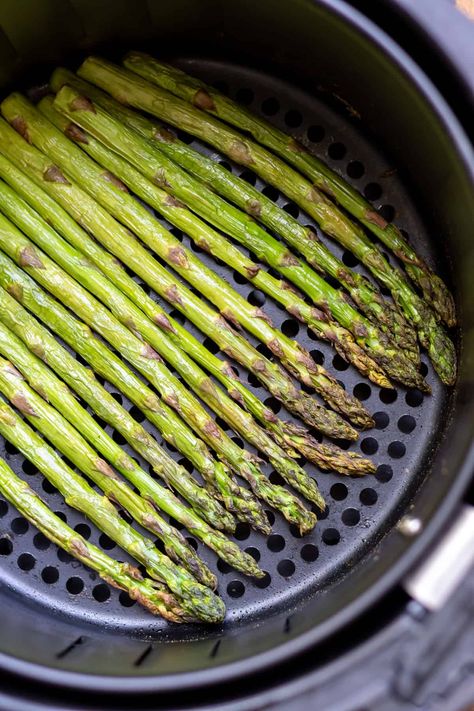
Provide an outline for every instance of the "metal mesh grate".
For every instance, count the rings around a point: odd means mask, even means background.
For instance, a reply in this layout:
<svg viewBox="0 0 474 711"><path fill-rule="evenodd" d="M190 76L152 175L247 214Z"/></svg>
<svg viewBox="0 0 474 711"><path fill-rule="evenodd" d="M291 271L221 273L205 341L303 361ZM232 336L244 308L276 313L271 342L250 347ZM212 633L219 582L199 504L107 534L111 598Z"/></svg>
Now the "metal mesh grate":
<svg viewBox="0 0 474 711"><path fill-rule="evenodd" d="M268 539L239 523L235 537L240 546L253 555L268 575L256 583L238 574L195 539L188 539L219 576L219 592L228 607L227 623L247 621L293 607L301 599L326 588L359 561L400 516L421 479L435 441L445 394L424 355L422 369L434 391L430 398L415 390L381 390L366 381L327 345L319 341L284 310L236 274L195 247L186 236L171 228L184 244L196 252L254 305L263 306L283 332L303 344L317 361L336 373L344 387L362 400L375 418L377 428L360 436L359 442L341 445L372 457L378 465L376 476L351 480L338 475L319 472L314 466L307 465L326 498L329 507L312 534L303 538L278 515L267 513L274 530ZM182 64L301 139L362 192L388 221L394 219L424 257L432 260L424 227L401 183L396 171L354 127L318 100L259 73L218 63L198 61ZM22 595L73 618L90 620L118 628L148 632L166 627L163 622L153 619L124 593L107 587L98 577L51 544L4 501L0 501L0 578ZM0 443L0 455L75 529L115 557L126 559L126 555L82 516L67 507L52 486L8 443ZM233 165L189 137L181 136L256 186L294 216L308 224L313 223L273 187L266 186L249 171ZM236 366L244 383L285 419L293 419L259 384L253 376ZM161 441L157 432L128 400L105 382L107 389ZM330 243L331 248L350 267L367 275L353 255ZM133 456L138 457L117 433L107 426L106 431ZM202 335L177 312L171 314L201 339ZM173 457L190 468L173 446L163 444ZM263 467L275 484L283 481L267 464ZM268 356L265 347L250 336L249 340ZM206 339L205 344L216 353L218 348ZM150 467L143 461L139 461L146 471ZM230 433L240 445L241 440Z"/></svg>

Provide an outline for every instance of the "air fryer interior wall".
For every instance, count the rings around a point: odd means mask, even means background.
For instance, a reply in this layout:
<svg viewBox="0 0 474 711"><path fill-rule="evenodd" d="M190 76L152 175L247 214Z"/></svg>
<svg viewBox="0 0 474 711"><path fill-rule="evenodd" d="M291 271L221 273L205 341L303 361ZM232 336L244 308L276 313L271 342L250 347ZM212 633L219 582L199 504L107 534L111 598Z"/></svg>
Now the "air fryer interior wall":
<svg viewBox="0 0 474 711"><path fill-rule="evenodd" d="M454 117L429 81L389 39L342 2L297 0L290 3L265 0L228 3L182 0L171 2L59 1L2 3L0 14L0 74L3 85L31 87L46 80L50 67L62 62L73 66L87 53L94 50L118 58L123 48L142 48L171 59L210 80L227 80L231 87L253 89L256 110L265 98L277 96L284 109L301 111L303 123L293 129L298 136L311 125L325 126L327 136L313 147L323 155L330 144L342 143L348 153L343 160L333 156L331 166L344 168L349 160L362 161L368 182L378 182L383 166L398 169L387 191L418 248L437 257L438 268L454 289L461 324L459 336L460 372L458 387L448 396L436 383L433 397L415 412L417 439L409 464L410 474L405 487L395 485L404 474L402 463L393 462L395 496L383 512L385 521L370 540L371 553L354 543L354 557L316 595L303 586L288 609L276 593L270 610L244 618L232 617L219 629L187 628L172 630L143 616L128 625L101 612L83 613L78 601L71 617L51 608L55 593L45 594L39 585L36 600L17 595L18 576L6 571L2 593L2 625L0 665L41 678L40 664L50 667L49 680L75 685L109 685L99 675L117 676L110 688L173 688L173 673L180 673L180 688L207 684L243 673L253 673L327 637L353 619L393 588L452 514L470 475L468 460L472 443L472 376L474 309L472 297L474 250L470 236L474 220L471 151ZM407 509L422 521L423 534L412 541L394 526ZM375 389L368 409L389 411L393 422L405 413L406 403L380 405ZM347 482L356 498L367 484ZM349 388L358 383L357 377L340 373ZM374 434L382 448L389 444L382 432ZM265 598L266 590L258 590L255 599ZM284 111L274 118L284 126ZM70 671L95 677L67 675Z"/></svg>

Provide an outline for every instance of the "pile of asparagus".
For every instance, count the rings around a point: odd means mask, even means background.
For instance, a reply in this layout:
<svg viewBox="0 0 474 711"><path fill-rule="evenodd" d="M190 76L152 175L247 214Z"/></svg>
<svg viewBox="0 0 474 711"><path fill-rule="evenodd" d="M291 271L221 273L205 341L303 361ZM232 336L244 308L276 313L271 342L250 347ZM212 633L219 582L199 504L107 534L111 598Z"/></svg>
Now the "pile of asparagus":
<svg viewBox="0 0 474 711"><path fill-rule="evenodd" d="M419 370L421 344L426 349L443 383L453 384L456 373L455 351L443 325L455 325L454 301L443 283L413 250L395 226L387 223L357 192L295 140L195 78L135 51L125 58L123 68L97 58L86 59L77 74L58 68L50 78L50 92L35 106L16 92L1 103L0 136L0 395L0 434L22 452L64 496L66 503L79 510L145 568L146 577L135 566L117 562L70 530L4 462L0 462L0 492L48 537L153 612L173 621L221 622L226 609L214 593L218 579L164 514L171 517L238 571L257 578L264 575L255 561L229 538L239 520L266 535L272 531L263 505L276 509L304 535L312 530L325 503L317 484L298 461L301 456L324 470L359 476L375 472L374 462L313 436L311 427L328 438L356 440L359 430L373 426L371 413L299 344L277 329L263 309L253 306L161 224L147 206L277 302L380 388L396 383L430 392ZM179 139L169 126L188 132L255 173L287 195L332 238L354 253L376 279L372 281L347 267L306 227L245 181ZM202 477L201 483L166 453L153 436L116 401L96 377L100 376L125 395ZM232 361L246 368L299 422L281 420L238 379ZM229 361L220 359L151 297L148 287L213 341ZM150 467L150 475L105 432L97 418L117 430ZM154 542L120 517L115 503L163 544L161 553ZM368 231L393 252L405 269L390 265ZM262 456L289 487L272 483L262 469ZM228 435L229 427L261 455L251 453ZM393 299L383 297L376 283L389 289ZM253 347L246 333L260 341L264 348ZM75 359L55 335L81 357ZM340 289L332 287L325 278L339 281Z"/></svg>

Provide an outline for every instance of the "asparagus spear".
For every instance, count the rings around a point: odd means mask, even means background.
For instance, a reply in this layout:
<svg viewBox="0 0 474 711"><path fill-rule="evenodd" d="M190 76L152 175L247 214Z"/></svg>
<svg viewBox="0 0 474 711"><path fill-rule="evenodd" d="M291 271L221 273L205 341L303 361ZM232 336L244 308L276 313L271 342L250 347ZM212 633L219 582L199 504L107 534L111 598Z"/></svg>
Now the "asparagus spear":
<svg viewBox="0 0 474 711"><path fill-rule="evenodd" d="M216 258L221 259L260 289L268 294L285 307L287 311L309 326L316 335L324 340L329 341L344 358L359 368L360 372L382 387L391 387L390 383L382 370L355 342L351 334L336 322L330 319L327 313L308 304L287 284L261 269L259 265L247 257L227 239L222 235L181 207L169 203L169 199L164 192L144 179L142 175L126 161L70 121L64 116L54 109L52 97L48 96L39 103L38 108L53 124L83 148L93 159L116 175L177 226L186 229L197 245L202 246ZM346 405L347 395L342 403L338 397L333 408L348 414L353 411L355 403L351 400ZM361 417L359 403L353 415L355 423ZM362 423L367 422L366 413L362 413Z"/></svg>
<svg viewBox="0 0 474 711"><path fill-rule="evenodd" d="M136 52L130 52L124 62L125 66L165 89L246 132L253 136L255 140L264 145L292 165L313 182L315 186L337 201L370 230L402 261L408 274L423 293L425 298L449 327L456 324L454 301L444 282L426 264L407 242L395 226L387 223L358 192L336 173L312 154L299 142L204 83L171 66L161 63L150 57Z"/></svg>
<svg viewBox="0 0 474 711"><path fill-rule="evenodd" d="M152 142L172 160L203 181L211 188L263 223L303 255L311 266L318 271L322 270L341 282L351 296L357 307L386 333L393 337L394 342L417 360L418 356L416 334L396 306L383 298L378 290L363 276L356 272L350 272L341 260L334 256L331 252L318 238L314 230L301 224L284 210L245 181L179 139L165 127L123 106L96 87L84 81L68 70L60 68L55 70L50 80L50 87L57 93L65 84L73 87L106 110L109 114ZM54 115L51 109L52 97L47 96L39 104L39 108L55 124ZM81 141L81 134L73 127L67 127L68 134L73 140ZM94 144L87 135L89 143L82 146L94 158ZM326 327L334 327L334 321ZM366 375L372 377L370 369Z"/></svg>
<svg viewBox="0 0 474 711"><path fill-rule="evenodd" d="M151 459L164 468L180 468L157 445L148 432L137 423L96 380L90 370L83 366L65 349L16 301L0 287L0 352L15 365L30 385L52 405L127 479L137 488L141 496L184 525L190 533L205 543L229 564L248 574L256 574L254 563L232 542L219 532L215 531L177 498L169 489L163 487L153 479L109 436L81 406L65 384L48 369L46 362L89 404L100 417L125 435L133 446L138 439L142 443L136 449L151 450ZM215 585L215 577L197 556L195 560L189 559L192 564L192 572L198 581L211 587ZM41 354L44 363L31 352L14 332L9 329L10 325L24 340L28 347ZM172 558L172 550L167 551Z"/></svg>
<svg viewBox="0 0 474 711"><path fill-rule="evenodd" d="M182 383L170 373L158 355L148 344L144 344L133 333L123 326L96 300L58 267L42 252L38 250L0 214L0 247L26 271L35 277L43 285L69 305L73 312L77 311L141 372L149 380L163 392L164 400L171 406L166 408L166 427L171 430L170 440L174 442L176 428L188 429L171 407L182 413L186 419L192 421L196 430L201 429L204 437L210 442L228 439L227 446L231 453L235 451L235 465L240 464L239 474L255 477L258 482L263 479L260 488L266 493L272 486L252 461L237 460L241 449L215 426L214 422L198 402L188 394ZM232 503L238 510L239 515L250 522L254 523L253 510L263 517L261 510L247 490L239 488L237 496L232 493ZM288 506L288 515L294 516L292 523L300 518L309 524L306 511L300 502L283 489L279 492L276 488L267 494L275 503L282 501ZM217 489L223 479L225 486L229 478L225 469L215 468L212 474L214 483ZM193 489L199 489L193 481Z"/></svg>
<svg viewBox="0 0 474 711"><path fill-rule="evenodd" d="M13 361L33 388L43 395L93 444L98 447L132 484L138 488L142 496L184 525L192 535L201 540L229 564L245 573L253 575L257 572L253 561L221 533L214 530L190 509L185 506L167 489L161 486L144 472L111 438L106 435L66 388L32 352L36 353L62 376L69 384L94 410L99 417L121 431L137 451L152 462L156 472L178 471L174 476L180 476L182 468L163 452L145 429L136 423L133 419L97 381L91 371L76 361L33 316L0 287L0 319L6 326L0 325L0 351ZM23 296L28 301L27 280ZM165 473L164 478L173 481L173 477ZM26 349L20 338L26 343L31 352ZM77 329L77 321L72 320L72 325Z"/></svg>
<svg viewBox="0 0 474 711"><path fill-rule="evenodd" d="M169 362L202 399L240 434L269 457L270 462L279 473L302 494L315 503L321 502L321 496L313 479L292 459L254 421L252 417L238 406L226 393L217 388L206 374L160 330L118 289L100 273L94 265L85 261L84 255L66 242L20 198L6 185L0 181L0 210L8 217L52 257L69 274L111 309L112 313L125 325L133 324L134 331L140 333L147 343ZM221 456L224 461L231 440L221 434L218 441L222 443ZM252 463L253 457L244 450L242 456L239 449L239 459L229 463L241 472L240 455ZM177 396L182 400L184 387Z"/></svg>
<svg viewBox="0 0 474 711"><path fill-rule="evenodd" d="M219 307L226 318L242 325L265 344L293 375L307 385L315 388L331 405L345 411L369 425L372 421L357 399L347 395L337 381L313 361L309 353L295 342L273 327L266 314L260 309L256 309L223 279L201 262L191 250L183 248L179 240L168 231L140 204L113 181L108 172L104 175L104 171L66 138L32 106L20 95L16 96L10 95L12 111L21 113L28 125L28 131L32 141L58 163L59 167L82 186L117 218L133 230L170 266ZM162 203L170 210L174 201L167 193L156 188L162 196ZM183 207L175 205L176 214L186 218L186 212ZM198 218L188 220L191 229ZM201 226L207 236L206 225Z"/></svg>
<svg viewBox="0 0 474 711"><path fill-rule="evenodd" d="M222 383L232 397L246 407L290 454L295 455L295 450L301 451L307 459L326 469L335 469L342 473L364 474L375 470L371 461L330 445L317 443L303 428L280 421L264 405L259 399L239 382L232 369L208 350L180 324L171 317L122 269L118 268L116 260L93 240L88 235L64 210L31 180L4 157L0 155L0 177L9 183L13 189L48 221L57 231L62 233L68 241L79 249L125 294L146 313L150 319L168 334L169 338ZM74 197L79 204L83 196L79 192ZM111 397L112 406L117 403Z"/></svg>
<svg viewBox="0 0 474 711"><path fill-rule="evenodd" d="M131 400L162 433L165 439L193 458L193 449L200 450L200 440L196 439L180 421L171 425L167 408L163 406L153 392L142 383L114 354L92 335L90 329L71 315L62 306L40 289L22 270L17 268L12 261L0 252L0 283L3 288L34 313L67 342L103 377L108 379ZM230 531L234 530L234 520L211 495L200 487L186 470L162 455L162 451L154 442L153 438L143 435L144 429L139 430L127 427L127 437L133 446L153 467L154 472L188 501L196 513L216 528ZM43 341L35 342L35 335L29 345L33 352L43 355ZM6 313L1 313L2 322L15 332L15 319L7 320ZM23 338L31 338L22 318L22 330L18 335ZM126 427L124 422L121 431Z"/></svg>
<svg viewBox="0 0 474 711"><path fill-rule="evenodd" d="M221 599L216 596L206 587L200 584L186 571L178 567L156 548L151 540L144 537L123 520L118 514L112 503L105 497L96 493L81 476L74 472L45 441L6 404L0 400L0 434L20 450L63 495L67 504L86 514L91 521L146 568L151 577L165 583L176 596L182 609L191 616L207 622L221 622L224 616L225 609Z"/></svg>
<svg viewBox="0 0 474 711"><path fill-rule="evenodd" d="M196 618L183 610L175 597L160 584L148 578L144 578L136 567L128 563L121 563L106 555L97 547L89 542L72 529L58 516L51 512L47 505L41 500L37 493L15 474L5 461L0 460L0 492L25 518L43 533L46 537L79 561L96 571L105 582L126 592L132 599L136 600L153 614L160 615L171 622L197 622Z"/></svg>
<svg viewBox="0 0 474 711"><path fill-rule="evenodd" d="M248 258L226 238L186 209L183 204L171 199L169 195L146 179L126 161L70 122L53 108L51 96L39 105L40 111L69 137L79 143L91 157L118 177L138 195L159 211L171 222L188 233L196 244L227 264L248 279L258 288L270 295L290 312L308 325L318 336L329 342L348 360L356 365L364 375L383 387L389 384L387 378L379 366L357 345L349 332L330 319L325 311L309 305L284 282L261 269L260 265ZM299 379L315 388L335 410L346 415L354 422L362 426L371 424L366 411L356 399L342 392L339 387L334 388L334 381L322 367L316 371L303 352L299 349L301 359L305 356L307 365L304 370L295 371L291 363L287 366ZM287 345L289 339L283 339L280 334L278 342L273 339L276 348L280 348L282 339ZM214 205L211 210L216 214L221 214L220 205ZM283 246L281 250L288 261L289 255ZM183 180L179 181L181 185L188 179L183 172ZM273 335L267 330L267 337ZM152 174L156 166L151 166ZM259 321L260 332L263 327ZM249 311L248 303L245 309Z"/></svg>
<svg viewBox="0 0 474 711"><path fill-rule="evenodd" d="M88 324L96 330L162 393L164 401L181 415L205 441L217 451L220 457L249 482L256 495L282 512L289 522L299 525L304 532L310 530L316 523L316 517L304 507L299 500L283 488L272 484L259 468L257 458L239 447L212 419L202 406L167 368L158 353L126 328L101 304L17 230L10 222L0 215L0 247L26 271L85 320ZM324 500L315 483L286 455L278 460L278 466L292 482L302 488L322 510L325 506ZM214 480L217 487L224 475L222 471ZM246 503L247 490L242 489L240 496ZM3 199L5 190L0 190L4 210L7 204ZM72 254L72 258L80 261L83 257ZM115 299L119 300L121 292L117 291ZM129 326L135 330L134 321ZM206 388L212 389L211 381ZM25 211L31 209L24 204ZM179 423L179 417L172 415ZM73 249L64 244L67 250ZM243 510L246 516L248 507Z"/></svg>
<svg viewBox="0 0 474 711"><path fill-rule="evenodd" d="M300 261L279 242L261 229L254 220L219 198L210 190L188 175L138 134L124 126L104 111L69 87L63 87L56 98L54 105L115 151L119 151L153 182L159 180L173 196L182 200L207 219L225 229L273 267L280 271L311 297L313 301L323 312L328 310L327 292L330 287L306 264ZM169 198L160 201L156 186L138 177L136 172L116 157L113 163L116 171L134 191L164 213L168 219L175 220L180 217L180 227L184 227L183 219L186 215L181 204L169 206ZM242 269L243 255L218 233L208 231L199 233L193 237L198 244L229 263L231 250L234 250L231 263L233 267ZM370 342L367 337L361 338L354 321L362 318L336 290L332 289L332 300L346 313L346 322L359 334L360 346L373 348L373 342L379 343L377 330L367 321L372 332ZM254 263L244 264L244 274L257 274L251 281L273 296L281 295L282 289L277 281L277 288ZM407 378L420 379L413 364L407 361ZM332 393L327 394L319 390L333 407L336 399ZM394 369L394 360L387 365L384 359L384 366L389 372ZM92 110L83 110L84 102L91 105ZM193 236L194 224L185 230ZM345 401L346 412L354 404ZM289 307L298 312L299 306L294 304ZM347 319L350 310L354 312L354 318ZM371 350L371 354L376 359L378 355ZM189 276L189 267L184 273ZM299 375L301 381L309 383ZM233 228L238 223L238 229Z"/></svg>
<svg viewBox="0 0 474 711"><path fill-rule="evenodd" d="M115 347L149 379L165 391L165 396L171 404L180 409L190 420L192 416L191 409L201 407L197 401L190 401L185 390L173 375L166 375L167 371L154 352L148 344L144 345L129 331L113 318L107 310L61 270L43 253L38 250L2 216L0 216L0 247L22 266L26 272L30 272L53 293L58 294L73 311L77 311L107 339ZM248 478L257 495L282 512L289 521L299 526L302 532L306 532L315 526L316 517L304 507L298 499L282 487L271 484L251 460L243 460L239 473ZM203 436L209 441L218 436L214 421L204 411L206 419L202 428ZM168 428L183 427L184 423L178 418L172 409L167 408L166 419ZM178 385L175 390L171 381L177 381ZM318 505L324 506L322 496ZM51 325L57 330L57 326L54 321ZM206 422L213 423L208 427L204 426ZM223 478L223 472L215 475ZM232 446L238 447L231 439ZM107 350L108 361L111 354ZM175 441L171 433L170 441ZM20 297L24 298L24 289ZM8 267L1 267L6 272ZM142 391L144 386L140 382ZM2 275L8 285L7 279Z"/></svg>
<svg viewBox="0 0 474 711"><path fill-rule="evenodd" d="M34 180L65 207L67 211L99 241L127 265L161 296L187 317L219 346L222 351L249 369L276 398L282 401L289 410L317 428L327 431L341 419L319 405L315 400L296 388L291 380L278 365L262 355L231 327L229 323L160 265L135 239L132 233L115 220L94 200L86 193L80 192L64 177L58 167L47 160L45 165L45 156L35 150L1 119L0 122L0 152L29 173ZM79 202L74 202L73 197L79 194L84 198ZM343 422L345 431L349 427Z"/></svg>
<svg viewBox="0 0 474 711"><path fill-rule="evenodd" d="M143 336L145 340L173 365L187 383L225 420L252 443L266 454L277 471L312 501L321 503L321 496L313 480L254 422L252 418L224 393L216 388L208 376L160 330L118 289L101 274L92 263L88 263L83 254L64 241L23 201L7 186L0 181L0 210L12 220L73 277L92 293L109 306L115 316L127 326ZM230 462L237 472L255 477L252 464L255 460L248 452L239 448L216 426L215 434L220 448L220 455L225 460L229 450L236 453ZM199 405L189 398L185 389L179 383L177 396L182 404L188 398L188 409ZM224 476L222 472L215 480L217 487ZM243 489L239 497L247 497ZM267 488L267 484L262 480L261 486ZM265 516L260 510L260 517ZM224 486L230 487L227 481Z"/></svg>
<svg viewBox="0 0 474 711"><path fill-rule="evenodd" d="M61 452L79 469L97 484L111 502L119 504L142 526L163 541L167 555L182 565L204 584L215 587L217 580L201 562L193 549L179 531L168 524L145 499L136 494L94 450L68 421L29 387L18 370L7 360L0 357L0 392ZM198 572L198 578L194 574L194 570ZM202 571L206 577L202 581ZM99 426L98 431L104 436Z"/></svg>
<svg viewBox="0 0 474 711"><path fill-rule="evenodd" d="M232 232L233 236L245 244L305 292L319 308L330 311L334 318L353 333L359 345L367 350L372 358L381 365L388 375L407 384L422 381L413 363L393 347L390 340L370 322L353 309L336 289L331 288L309 265L299 260L283 245L264 231L250 218L220 198L203 185L181 170L161 152L135 132L122 125L92 103L92 111L83 111L84 98L73 99L74 90L66 86L56 96L55 105L65 112L69 110L77 123L129 159L149 178L189 204L209 220ZM239 230L231 229L241 215L247 219L245 227ZM111 140L111 134L117 135L115 140ZM170 95L172 100L181 101Z"/></svg>
<svg viewBox="0 0 474 711"><path fill-rule="evenodd" d="M456 362L454 346L425 302L411 289L400 271L389 264L380 251L359 229L314 186L302 176L266 150L214 118L158 87L151 85L140 77L133 79L133 74L103 60L88 58L79 70L80 76L108 90L120 101L146 110L157 117L162 118L210 143L233 160L250 168L264 179L284 192L321 225L325 231L354 253L391 292L396 302L416 328L420 341L427 349L440 378L447 384L454 383L456 372ZM389 368L395 366L392 360L383 364L389 375L397 379Z"/></svg>
<svg viewBox="0 0 474 711"><path fill-rule="evenodd" d="M241 273L247 278L250 273L252 283L280 301L293 313L306 313L312 326L323 323L324 314L312 308L290 290L290 286L274 278L253 261L247 258L229 241L185 209L183 205L176 205L169 195L155 186L119 156L97 143L102 159L101 165L110 169L141 197L147 199L151 206L161 210L164 216L181 228L186 228L198 246L205 246L215 257L223 259L228 265ZM268 319L259 310L258 315L258 328L262 341L278 334L278 338L269 341L289 370L304 383L315 388L334 410L345 415L355 423L363 427L373 426L373 421L357 399L347 394L329 373L323 368L313 363L308 352L276 330L266 328ZM293 361L288 360L282 349L288 342L292 343L292 350L304 367L296 371L293 367ZM254 309L239 295L237 306L245 305L245 311L254 313ZM190 250L183 250L183 258L189 262L191 257L196 261ZM187 275L192 266L186 265L182 271ZM337 330L331 334L333 342L338 339ZM260 322L264 319L264 327Z"/></svg>

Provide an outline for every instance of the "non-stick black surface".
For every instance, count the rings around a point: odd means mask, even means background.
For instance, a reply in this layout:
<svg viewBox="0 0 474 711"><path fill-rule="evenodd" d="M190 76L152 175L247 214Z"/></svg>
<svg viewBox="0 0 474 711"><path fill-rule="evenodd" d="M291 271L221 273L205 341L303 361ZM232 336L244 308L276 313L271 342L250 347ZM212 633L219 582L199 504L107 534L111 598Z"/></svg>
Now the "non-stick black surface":
<svg viewBox="0 0 474 711"><path fill-rule="evenodd" d="M328 346L314 338L294 318L226 267L200 251L199 255L253 304L263 306L281 330L308 348L317 362L334 372L347 389L361 399L375 418L376 428L363 434L350 448L372 457L379 467L375 476L357 479L318 471L316 467L306 465L325 495L329 507L312 534L302 538L279 516L269 512L274 532L268 539L239 524L235 540L258 560L268 576L257 584L221 563L202 543L195 542L200 555L219 573L219 592L228 607L226 626L253 624L264 617L294 609L301 600L327 589L351 569L402 516L429 463L430 455L440 437L447 408L447 396L424 354L421 365L433 390L431 397L406 389L381 390L364 379ZM180 65L210 82L299 138L366 195L386 219L396 221L422 256L437 266L426 231L394 163L388 163L357 129L357 121L345 119L321 101L259 72L217 62L185 60ZM139 634L154 635L164 631L167 639L180 637L182 632L147 613L124 594L105 585L97 576L59 550L17 514L12 507L0 499L0 581L41 608L45 614L63 615L77 622L79 634L81 620ZM11 445L0 442L0 455L73 527L115 557L125 560L127 556L83 517L65 505L61 497ZM243 368L237 368L244 383L285 419L292 419ZM313 224L293 203L257 179L255 185L304 223ZM367 274L352 256L330 241L331 248L350 267ZM141 414L106 382L106 386L138 419ZM253 182L256 176L225 161L231 170ZM109 426L106 430L130 453L137 456ZM181 455L164 442L165 449L180 462ZM220 157L194 140L193 144L216 158ZM266 464L265 468L271 479L282 483ZM182 236L183 243L197 251L188 237ZM162 441L155 429L146 421L142 423ZM184 322L191 332L202 338L191 323ZM207 634L207 630L196 629L196 636Z"/></svg>

